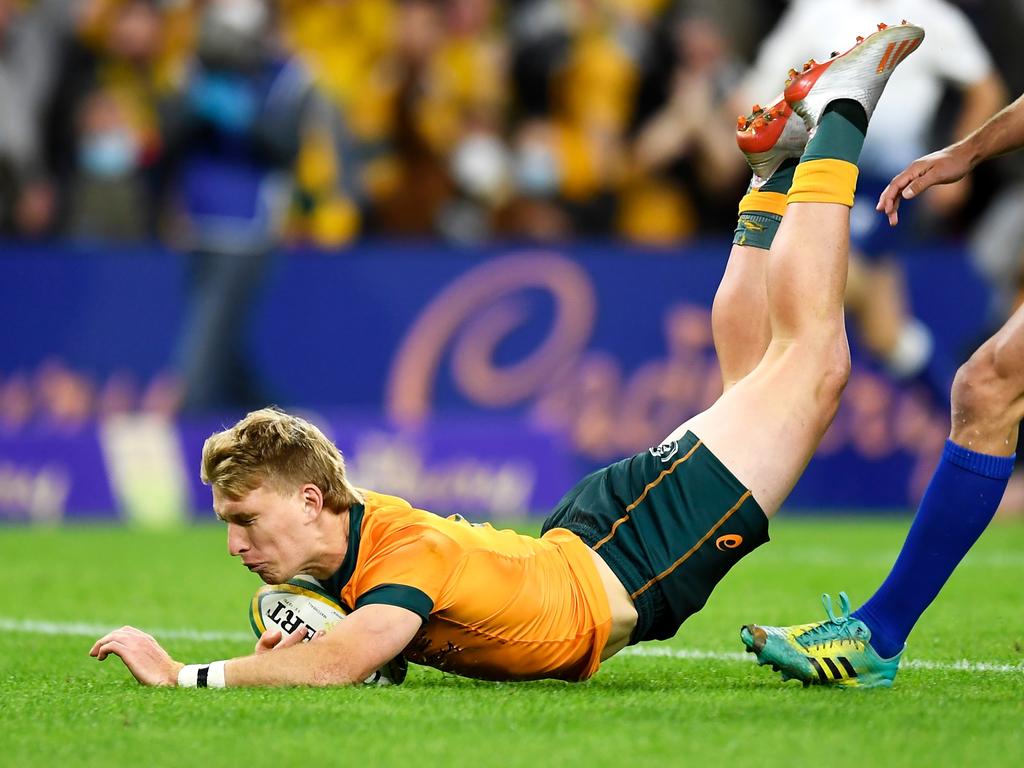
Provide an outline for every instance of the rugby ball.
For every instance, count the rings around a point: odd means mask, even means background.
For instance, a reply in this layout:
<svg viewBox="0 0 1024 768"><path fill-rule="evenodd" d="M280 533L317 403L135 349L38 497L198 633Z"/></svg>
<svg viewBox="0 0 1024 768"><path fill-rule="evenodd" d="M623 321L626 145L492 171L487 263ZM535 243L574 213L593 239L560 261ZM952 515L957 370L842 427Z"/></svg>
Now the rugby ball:
<svg viewBox="0 0 1024 768"><path fill-rule="evenodd" d="M254 595L250 605L250 624L258 639L266 630L279 629L284 635L299 632L306 634L302 642L308 642L317 631L327 631L347 616L344 607L313 578L298 576L284 584L262 586ZM407 661L400 655L371 674L363 683L374 685L397 685L403 682L407 673Z"/></svg>

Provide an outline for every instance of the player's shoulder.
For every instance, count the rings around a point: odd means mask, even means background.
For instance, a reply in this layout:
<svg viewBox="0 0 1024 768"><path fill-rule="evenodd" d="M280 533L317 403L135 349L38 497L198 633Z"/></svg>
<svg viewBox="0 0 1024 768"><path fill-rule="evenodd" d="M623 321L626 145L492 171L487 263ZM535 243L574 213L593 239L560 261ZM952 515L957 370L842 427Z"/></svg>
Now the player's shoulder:
<svg viewBox="0 0 1024 768"><path fill-rule="evenodd" d="M412 505L403 498L367 489L359 489L362 497L362 506L367 513L378 514L401 514L413 510Z"/></svg>
<svg viewBox="0 0 1024 768"><path fill-rule="evenodd" d="M428 511L415 508L407 501L399 497L372 491L363 491L363 518L361 526L363 537L378 540L385 538L427 536L432 532L442 533L444 518Z"/></svg>

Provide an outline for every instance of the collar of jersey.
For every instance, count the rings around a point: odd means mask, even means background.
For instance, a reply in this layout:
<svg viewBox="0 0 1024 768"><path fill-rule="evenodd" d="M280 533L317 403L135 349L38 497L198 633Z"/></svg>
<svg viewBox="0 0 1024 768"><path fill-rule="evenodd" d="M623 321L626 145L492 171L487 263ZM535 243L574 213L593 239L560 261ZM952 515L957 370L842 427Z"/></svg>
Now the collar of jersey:
<svg viewBox="0 0 1024 768"><path fill-rule="evenodd" d="M361 528L365 509L363 504L354 502L349 511L349 533L347 550L342 563L338 570L323 583L326 588L340 600L341 592L350 580L356 568L360 541Z"/></svg>

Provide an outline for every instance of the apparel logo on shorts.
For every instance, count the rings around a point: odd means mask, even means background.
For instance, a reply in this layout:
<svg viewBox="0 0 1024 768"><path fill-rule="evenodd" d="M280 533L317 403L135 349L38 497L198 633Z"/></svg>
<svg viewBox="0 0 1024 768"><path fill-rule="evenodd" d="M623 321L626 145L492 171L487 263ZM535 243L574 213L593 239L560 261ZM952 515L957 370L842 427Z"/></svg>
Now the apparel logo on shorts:
<svg viewBox="0 0 1024 768"><path fill-rule="evenodd" d="M662 463L667 463L679 450L678 441L674 441L669 443L665 443L648 449L652 456L659 458Z"/></svg>
<svg viewBox="0 0 1024 768"><path fill-rule="evenodd" d="M743 536L736 534L727 534L721 536L716 539L715 544L716 548L723 552L729 549L734 549L740 546L743 542Z"/></svg>

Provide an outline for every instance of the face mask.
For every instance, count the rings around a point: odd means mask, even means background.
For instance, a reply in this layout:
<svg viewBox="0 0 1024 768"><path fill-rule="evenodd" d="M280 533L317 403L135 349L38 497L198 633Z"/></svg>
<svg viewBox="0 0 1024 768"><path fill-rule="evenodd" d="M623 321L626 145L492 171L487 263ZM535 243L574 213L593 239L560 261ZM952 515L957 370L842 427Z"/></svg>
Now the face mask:
<svg viewBox="0 0 1024 768"><path fill-rule="evenodd" d="M80 163L82 168L92 176L110 179L123 177L129 174L135 167L138 153L136 144L131 135L123 131L113 131L93 135L85 139L80 150Z"/></svg>
<svg viewBox="0 0 1024 768"><path fill-rule="evenodd" d="M464 138L456 147L452 154L451 163L453 176L460 186L475 197L490 198L498 195L506 178L507 168L507 157L505 148L499 139L491 135L479 133Z"/></svg>
<svg viewBox="0 0 1024 768"><path fill-rule="evenodd" d="M516 182L521 191L530 195L548 195L557 191L560 180L560 175L556 159L551 151L545 146L536 144L527 144L518 151L516 161Z"/></svg>

